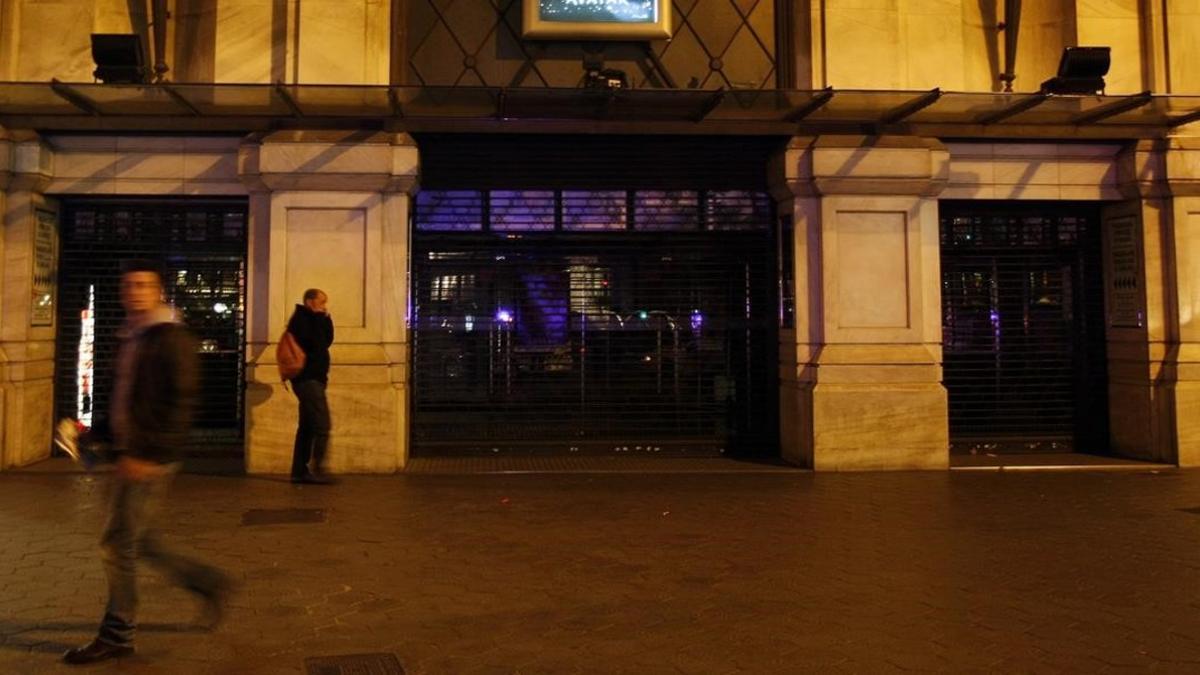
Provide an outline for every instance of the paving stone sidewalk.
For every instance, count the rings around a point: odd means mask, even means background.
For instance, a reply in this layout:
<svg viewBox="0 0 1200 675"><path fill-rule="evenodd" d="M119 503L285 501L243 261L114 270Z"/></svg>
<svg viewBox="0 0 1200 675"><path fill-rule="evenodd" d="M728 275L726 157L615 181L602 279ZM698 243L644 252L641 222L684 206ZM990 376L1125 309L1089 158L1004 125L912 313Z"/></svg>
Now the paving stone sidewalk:
<svg viewBox="0 0 1200 675"><path fill-rule="evenodd" d="M103 475L0 473L0 673L306 673L305 658L368 653L394 653L409 674L1047 672L1200 673L1200 471L1131 472L814 474L810 473L595 474L350 477L335 486L293 486L277 478L180 476L162 520L168 542L228 568L242 584L224 625L212 634L194 629L192 600L147 571L137 657L76 670L57 663L61 652L92 637L106 592L95 540L103 519ZM323 509L323 523L243 525L248 510L268 520L284 509Z"/></svg>

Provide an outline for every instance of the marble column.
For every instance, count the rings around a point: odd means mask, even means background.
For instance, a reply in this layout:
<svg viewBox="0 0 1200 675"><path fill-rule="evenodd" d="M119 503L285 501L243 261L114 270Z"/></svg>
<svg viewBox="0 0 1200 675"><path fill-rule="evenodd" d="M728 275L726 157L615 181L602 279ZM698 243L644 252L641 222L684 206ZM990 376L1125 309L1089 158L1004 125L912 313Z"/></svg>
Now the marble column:
<svg viewBox="0 0 1200 675"><path fill-rule="evenodd" d="M55 320L52 304L47 308L44 296L48 291L51 304L55 299L53 289L35 283L35 275L39 272L52 279L53 273L37 267L39 220L50 225L40 243L44 248L41 262L56 265L57 216L51 205L46 202L43 192L50 179L51 154L49 149L36 135L27 132L9 134L0 129L0 218L3 228L0 246L0 255L3 259L3 273L0 277L0 444L0 469L28 464L49 457L52 430Z"/></svg>
<svg viewBox="0 0 1200 675"><path fill-rule="evenodd" d="M949 459L947 396L941 381L940 271L936 196L946 183L949 154L939 142L918 138L843 136L793 139L772 170L782 213L791 215L794 225L795 329L781 332L781 435L785 459L818 470L944 469Z"/></svg>
<svg viewBox="0 0 1200 675"><path fill-rule="evenodd" d="M332 472L384 473L401 470L407 461L408 361L407 309L408 229L409 196L417 179L417 148L405 134L305 131L276 133L248 139L239 150L239 172L251 192L248 278L246 447L248 471L255 473L281 473L289 471L297 417L296 400L278 379L274 348L305 288L317 287L327 291L336 332L328 394L334 424L329 459Z"/></svg>

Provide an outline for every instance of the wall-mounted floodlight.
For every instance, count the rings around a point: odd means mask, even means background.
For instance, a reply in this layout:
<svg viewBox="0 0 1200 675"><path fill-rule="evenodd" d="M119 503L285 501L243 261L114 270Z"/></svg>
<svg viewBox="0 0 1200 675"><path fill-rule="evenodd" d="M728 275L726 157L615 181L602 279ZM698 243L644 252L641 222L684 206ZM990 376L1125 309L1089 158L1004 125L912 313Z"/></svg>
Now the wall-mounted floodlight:
<svg viewBox="0 0 1200 675"><path fill-rule="evenodd" d="M1042 83L1040 91L1052 94L1093 94L1103 92L1106 87L1104 77L1109 71L1111 59L1110 47L1068 47L1064 49L1056 76Z"/></svg>
<svg viewBox="0 0 1200 675"><path fill-rule="evenodd" d="M91 34L92 57L97 66L93 74L96 79L108 84L138 84L145 83L147 77L143 47L139 36L135 34Z"/></svg>

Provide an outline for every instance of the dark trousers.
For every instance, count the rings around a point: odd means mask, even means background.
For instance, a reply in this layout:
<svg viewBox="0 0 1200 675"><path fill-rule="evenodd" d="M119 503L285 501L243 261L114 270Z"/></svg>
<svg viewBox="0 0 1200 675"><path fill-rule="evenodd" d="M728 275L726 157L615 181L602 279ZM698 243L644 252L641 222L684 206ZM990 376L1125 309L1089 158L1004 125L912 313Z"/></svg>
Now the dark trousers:
<svg viewBox="0 0 1200 675"><path fill-rule="evenodd" d="M313 469L310 473L321 473L324 469L324 462L331 429L331 420L326 398L326 384L317 380L302 380L291 384L299 403L299 421L295 441L291 474L295 479L310 474L309 464L311 459Z"/></svg>
<svg viewBox="0 0 1200 675"><path fill-rule="evenodd" d="M165 548L153 528L153 522L177 467L172 467L172 471L164 476L144 481L131 481L115 475L111 487L108 520L100 543L109 589L109 598L99 632L99 639L110 644L123 645L132 643L136 630L136 614L138 603L136 580L136 564L140 558L154 565L174 584L203 596L211 596L218 592L226 576L218 569Z"/></svg>

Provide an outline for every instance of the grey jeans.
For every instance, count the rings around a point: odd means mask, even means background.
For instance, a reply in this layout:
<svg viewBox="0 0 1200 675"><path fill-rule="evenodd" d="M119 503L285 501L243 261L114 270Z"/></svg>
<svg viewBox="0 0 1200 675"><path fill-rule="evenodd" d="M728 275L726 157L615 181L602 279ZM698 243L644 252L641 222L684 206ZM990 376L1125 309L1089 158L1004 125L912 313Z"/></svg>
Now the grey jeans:
<svg viewBox="0 0 1200 675"><path fill-rule="evenodd" d="M226 575L216 568L176 553L164 547L153 527L154 520L179 465L170 465L167 475L144 481L131 481L114 474L109 499L109 516L100 542L109 589L109 598L99 633L100 640L122 646L132 642L136 631L136 614L138 602L136 583L136 564L140 558L154 565L173 583L204 597L211 597L218 593Z"/></svg>
<svg viewBox="0 0 1200 675"><path fill-rule="evenodd" d="M299 416L291 472L292 478L300 478L312 473L324 473L325 458L330 436L331 426L330 414L326 397L326 384L317 380L293 381L292 388L299 402Z"/></svg>

